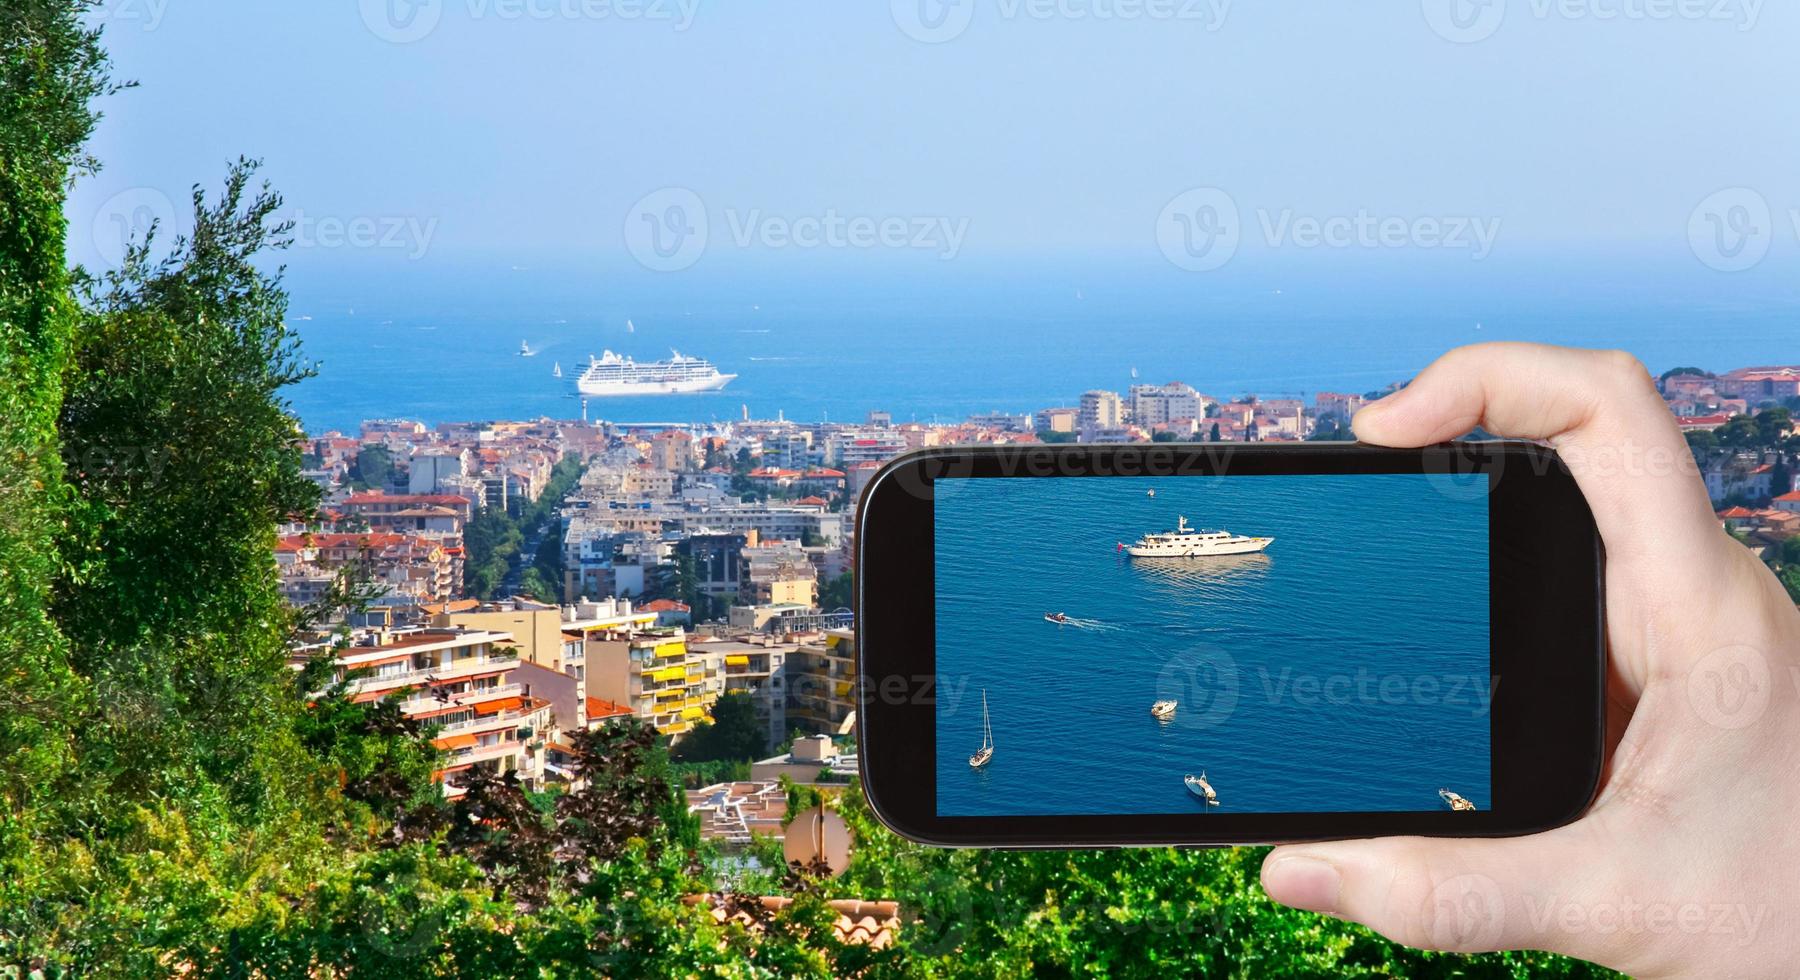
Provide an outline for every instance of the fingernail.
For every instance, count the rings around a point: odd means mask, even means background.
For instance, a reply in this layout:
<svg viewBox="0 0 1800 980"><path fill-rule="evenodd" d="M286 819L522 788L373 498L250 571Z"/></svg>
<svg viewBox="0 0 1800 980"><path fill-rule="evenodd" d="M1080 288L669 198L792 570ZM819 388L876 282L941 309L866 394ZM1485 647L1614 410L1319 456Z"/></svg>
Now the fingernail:
<svg viewBox="0 0 1800 980"><path fill-rule="evenodd" d="M1341 884L1339 872L1332 864L1316 858L1304 856L1288 856L1277 859L1264 869L1263 882L1266 891L1274 900L1299 909L1336 915Z"/></svg>

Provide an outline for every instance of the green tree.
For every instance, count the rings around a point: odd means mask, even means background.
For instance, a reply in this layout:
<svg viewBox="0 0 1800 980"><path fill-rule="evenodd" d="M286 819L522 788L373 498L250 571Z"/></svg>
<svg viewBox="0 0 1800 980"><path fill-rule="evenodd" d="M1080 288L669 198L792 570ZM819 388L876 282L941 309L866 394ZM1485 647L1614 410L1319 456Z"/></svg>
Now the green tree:
<svg viewBox="0 0 1800 980"><path fill-rule="evenodd" d="M38 808L67 789L66 776L77 754L68 720L90 709L89 684L70 667L68 644L50 616L50 593L59 564L57 537L66 496L55 423L62 396L62 379L78 317L66 270L64 202L71 178L95 169L81 149L95 122L91 101L111 90L97 34L83 27L80 6L64 3L8 2L0 12L0 962L19 963L39 954L58 911L46 903L49 870L67 857Z"/></svg>
<svg viewBox="0 0 1800 980"><path fill-rule="evenodd" d="M1327 417L1319 421L1313 433L1307 437L1309 441L1350 441L1356 439L1349 426L1344 424L1334 417Z"/></svg>
<svg viewBox="0 0 1800 980"><path fill-rule="evenodd" d="M841 608L853 608L855 589L853 571L846 571L827 581L819 591L818 604L821 609L830 610Z"/></svg>
<svg viewBox="0 0 1800 980"><path fill-rule="evenodd" d="M351 487L359 490L384 489L393 483L395 468L391 453L384 445L363 445L358 451L351 470Z"/></svg>
<svg viewBox="0 0 1800 980"><path fill-rule="evenodd" d="M757 718L753 699L747 694L726 693L718 698L712 708L712 721L699 724L674 748L674 759L684 762L746 760L753 761L761 757L767 748L767 727Z"/></svg>

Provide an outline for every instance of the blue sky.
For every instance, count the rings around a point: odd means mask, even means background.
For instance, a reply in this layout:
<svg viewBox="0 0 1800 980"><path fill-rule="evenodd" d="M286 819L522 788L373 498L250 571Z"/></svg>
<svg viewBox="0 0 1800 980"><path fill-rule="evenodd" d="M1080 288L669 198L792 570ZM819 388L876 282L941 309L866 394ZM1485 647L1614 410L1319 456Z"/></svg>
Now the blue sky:
<svg viewBox="0 0 1800 980"><path fill-rule="evenodd" d="M1324 256L1373 267L1468 268L1472 249L1420 248L1455 222L1489 223L1495 264L1656 254L1695 274L1712 272L1688 253L1697 205L1722 188L1748 188L1771 209L1755 282L1792 281L1800 249L1790 210L1800 208L1799 9L1764 0L1493 0L1449 20L1451 0L1401 0L1385 5L1317 0L920 0L722 4L705 0L382 0L276 3L235 0L106 0L100 11L119 75L142 86L110 98L94 147L107 169L79 185L69 206L76 261L105 263L105 226L163 209L196 181L213 186L230 158L257 155L319 246L289 257L302 276L324 267L391 271L573 260L657 277L632 264L633 209L663 188L692 193L710 222L710 246L695 276L765 262L804 273L863 258L936 267L955 228L960 267L1018 264L1023 256L1109 254L1167 272L1165 207L1190 189L1223 190L1243 227L1242 264ZM938 227L936 243L794 247L791 235L834 217ZM1334 248L1303 245L1307 222L1351 230L1361 215L1368 229ZM1380 221L1395 222L1396 247L1378 247Z"/></svg>

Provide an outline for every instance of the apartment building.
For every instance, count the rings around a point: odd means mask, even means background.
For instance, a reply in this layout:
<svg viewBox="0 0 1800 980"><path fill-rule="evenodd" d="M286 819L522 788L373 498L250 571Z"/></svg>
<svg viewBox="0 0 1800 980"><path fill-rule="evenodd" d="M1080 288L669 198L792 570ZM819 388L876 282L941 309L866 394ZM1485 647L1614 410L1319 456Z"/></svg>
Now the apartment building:
<svg viewBox="0 0 1800 980"><path fill-rule="evenodd" d="M586 634L584 663L587 695L629 708L636 717L656 727L661 733L679 737L701 721L711 721L709 709L724 688L721 653L703 648L690 651L685 633L676 627L640 630L596 630Z"/></svg>
<svg viewBox="0 0 1800 980"><path fill-rule="evenodd" d="M816 570L805 550L795 541L770 541L748 545L741 550L738 597L744 604L791 604L810 606L815 602L817 583Z"/></svg>
<svg viewBox="0 0 1800 980"><path fill-rule="evenodd" d="M435 774L449 798L462 794L459 776L477 767L496 772L515 772L530 785L542 785L542 751L553 725L550 702L534 695L513 676L522 663L509 633L482 629L433 628L395 631L373 631L339 652L334 663L335 680L351 677L347 691L354 700L364 702L402 695L401 710L408 718L439 727L434 744L448 754L444 764Z"/></svg>
<svg viewBox="0 0 1800 980"><path fill-rule="evenodd" d="M1123 403L1117 392L1102 390L1084 392L1080 399L1075 428L1086 438L1092 433L1119 429L1123 424Z"/></svg>
<svg viewBox="0 0 1800 980"><path fill-rule="evenodd" d="M690 648L718 659L721 666L724 693L745 694L752 698L757 717L765 725L770 746L785 741L788 730L787 711L787 663L797 644L773 641L751 642L730 639L696 638L690 641Z"/></svg>
<svg viewBox="0 0 1800 980"><path fill-rule="evenodd" d="M387 515L424 508L448 508L459 519L466 522L472 515L472 501L458 494L389 494L376 490L350 494L341 505L346 513L362 517L374 526Z"/></svg>
<svg viewBox="0 0 1800 980"><path fill-rule="evenodd" d="M818 734L844 734L854 728L857 692L854 635L851 629L831 629L818 638L800 642L787 660L787 720L790 726Z"/></svg>
<svg viewBox="0 0 1800 980"><path fill-rule="evenodd" d="M1181 382L1171 382L1163 385L1133 385L1129 390L1128 408L1130 420L1137 425L1146 428L1179 420L1203 419L1208 400L1193 388Z"/></svg>

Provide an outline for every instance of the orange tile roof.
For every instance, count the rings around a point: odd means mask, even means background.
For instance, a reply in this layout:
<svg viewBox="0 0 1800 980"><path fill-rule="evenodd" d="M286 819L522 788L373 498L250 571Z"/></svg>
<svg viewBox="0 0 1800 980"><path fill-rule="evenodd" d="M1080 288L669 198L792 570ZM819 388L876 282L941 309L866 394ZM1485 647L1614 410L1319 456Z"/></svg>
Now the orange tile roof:
<svg viewBox="0 0 1800 980"><path fill-rule="evenodd" d="M587 718L589 722L614 717L630 716L632 712L630 708L601 698L589 697L586 701Z"/></svg>
<svg viewBox="0 0 1800 980"><path fill-rule="evenodd" d="M838 916L833 928L841 942L865 945L873 949L885 948L894 942L896 933L901 924L898 902L839 899L828 903ZM746 911L732 916L710 896L697 895L685 897L684 902L709 906L710 914L716 922L723 923L730 919L738 921L748 930L760 931L761 927ZM779 896L764 896L757 900L767 913L778 913L792 903L792 899Z"/></svg>

